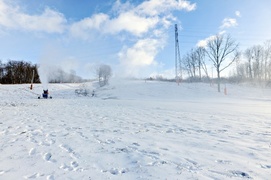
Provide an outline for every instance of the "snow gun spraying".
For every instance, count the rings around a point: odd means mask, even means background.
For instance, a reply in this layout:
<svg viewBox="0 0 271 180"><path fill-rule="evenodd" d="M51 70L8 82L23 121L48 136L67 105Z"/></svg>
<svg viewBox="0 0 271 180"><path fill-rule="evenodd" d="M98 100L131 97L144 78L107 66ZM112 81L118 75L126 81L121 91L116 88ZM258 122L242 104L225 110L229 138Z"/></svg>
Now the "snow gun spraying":
<svg viewBox="0 0 271 180"><path fill-rule="evenodd" d="M50 97L49 95L48 86L50 73L50 69L52 69L51 66L48 65L45 61L41 63L38 69L38 71L39 77L43 87L43 92L41 96L38 96L38 99L42 99L40 98L47 99L52 99L51 95Z"/></svg>
<svg viewBox="0 0 271 180"><path fill-rule="evenodd" d="M47 99L49 98L52 99L52 96L49 96L49 93L48 88L47 90L43 90L42 96L42 98ZM38 98L39 100L41 97L40 95Z"/></svg>

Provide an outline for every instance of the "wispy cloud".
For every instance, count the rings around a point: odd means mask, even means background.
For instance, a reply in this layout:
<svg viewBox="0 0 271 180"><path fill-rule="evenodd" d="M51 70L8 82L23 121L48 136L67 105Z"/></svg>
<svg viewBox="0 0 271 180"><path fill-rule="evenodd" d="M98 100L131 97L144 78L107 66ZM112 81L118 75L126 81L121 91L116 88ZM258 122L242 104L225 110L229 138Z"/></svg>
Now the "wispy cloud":
<svg viewBox="0 0 271 180"><path fill-rule="evenodd" d="M223 21L221 26L219 27L222 29L233 27L237 26L238 24L236 19L234 18L225 18Z"/></svg>
<svg viewBox="0 0 271 180"><path fill-rule="evenodd" d="M238 26L238 24L237 19L241 17L241 15L240 11L236 11L235 14L236 18L227 18L223 19L222 24L220 27L220 29L224 29Z"/></svg>

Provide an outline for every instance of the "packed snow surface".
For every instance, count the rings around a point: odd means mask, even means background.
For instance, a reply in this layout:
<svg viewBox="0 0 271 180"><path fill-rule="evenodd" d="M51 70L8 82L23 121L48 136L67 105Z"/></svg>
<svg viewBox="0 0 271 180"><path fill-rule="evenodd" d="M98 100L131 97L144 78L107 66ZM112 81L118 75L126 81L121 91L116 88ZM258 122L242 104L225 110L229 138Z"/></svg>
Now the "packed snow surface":
<svg viewBox="0 0 271 180"><path fill-rule="evenodd" d="M98 88L95 83L75 84L48 84L49 94L54 99L37 99L43 89L41 84L35 84L31 91L28 84L20 85L0 85L0 179L46 179L50 180L67 179L83 180L112 179L269 179L271 175L271 93L270 89L233 85L227 85L227 95L217 92L216 87L201 83L181 83L178 87L177 83L133 80L113 80L108 87ZM94 89L96 95L91 96Z"/></svg>

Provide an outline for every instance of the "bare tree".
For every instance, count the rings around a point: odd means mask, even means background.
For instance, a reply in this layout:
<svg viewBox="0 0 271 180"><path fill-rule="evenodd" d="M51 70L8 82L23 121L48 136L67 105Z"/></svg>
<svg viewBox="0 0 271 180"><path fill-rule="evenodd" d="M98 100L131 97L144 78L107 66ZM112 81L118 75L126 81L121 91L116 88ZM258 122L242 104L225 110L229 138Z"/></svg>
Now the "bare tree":
<svg viewBox="0 0 271 180"><path fill-rule="evenodd" d="M251 79L253 78L252 73L252 58L253 60L252 49L250 48L246 50L244 54L247 60L247 68L249 69L247 69L249 76L250 80Z"/></svg>
<svg viewBox="0 0 271 180"><path fill-rule="evenodd" d="M197 55L196 51L193 49L191 49L191 51L185 55L183 59L184 59L185 70L186 70L189 76L190 80L193 80L194 81L197 75L198 62Z"/></svg>
<svg viewBox="0 0 271 180"><path fill-rule="evenodd" d="M258 46L253 46L252 49L252 55L253 61L252 66L254 75L254 79L255 78L259 80L261 79L262 71L262 48L259 44Z"/></svg>
<svg viewBox="0 0 271 180"><path fill-rule="evenodd" d="M271 72L270 66L271 64L271 40L269 40L265 42L264 47L264 78L266 82L268 78L269 81L271 78L270 76Z"/></svg>
<svg viewBox="0 0 271 180"><path fill-rule="evenodd" d="M246 63L247 67L248 77L250 80L256 80L260 83L263 79L266 82L269 78L270 80L271 56L271 41L267 41L264 45L256 45L249 48L244 52L245 57L247 61Z"/></svg>
<svg viewBox="0 0 271 180"><path fill-rule="evenodd" d="M205 74L208 79L210 80L210 79L207 66L205 62L206 61L202 61L201 63L201 67Z"/></svg>
<svg viewBox="0 0 271 180"><path fill-rule="evenodd" d="M205 49L206 54L213 63L214 67L215 67L217 72L218 86L218 92L220 92L220 85L221 81L220 80L220 73L227 68L238 58L239 54L237 51L238 47L238 44L232 39L230 35L225 36L223 35L216 35L213 39L209 40ZM233 56L230 55L234 54L233 55Z"/></svg>
<svg viewBox="0 0 271 180"><path fill-rule="evenodd" d="M96 70L96 73L98 77L99 81L99 83L101 87L107 84L108 84L109 79L112 75L112 71L110 66L109 65L101 64L101 66L100 64Z"/></svg>
<svg viewBox="0 0 271 180"><path fill-rule="evenodd" d="M196 76L197 64L198 66L197 61L197 55L194 49L193 48L189 54L188 53L189 58L188 59L189 61L192 74L192 77L195 78Z"/></svg>
<svg viewBox="0 0 271 180"><path fill-rule="evenodd" d="M203 48L202 47L198 47L195 52L196 53L198 65L199 75L200 81L202 77L202 75L201 70L203 69L207 77L208 77L208 73L205 62L204 63L205 52Z"/></svg>
<svg viewBox="0 0 271 180"><path fill-rule="evenodd" d="M191 80L193 76L192 67L190 61L191 63L190 55L188 52L184 57L183 59L184 63L184 68L183 66L184 69L187 73L190 79Z"/></svg>

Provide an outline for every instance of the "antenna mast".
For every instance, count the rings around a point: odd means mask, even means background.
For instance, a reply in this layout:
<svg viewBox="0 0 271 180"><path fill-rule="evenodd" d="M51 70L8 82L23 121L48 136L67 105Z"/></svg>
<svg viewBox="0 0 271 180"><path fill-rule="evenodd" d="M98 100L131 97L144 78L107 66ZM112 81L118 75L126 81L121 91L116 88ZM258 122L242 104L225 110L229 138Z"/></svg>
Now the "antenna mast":
<svg viewBox="0 0 271 180"><path fill-rule="evenodd" d="M178 27L176 23L175 25L175 76L176 80L182 79L182 68L180 56L179 44L178 37ZM179 69L178 67L179 64Z"/></svg>

